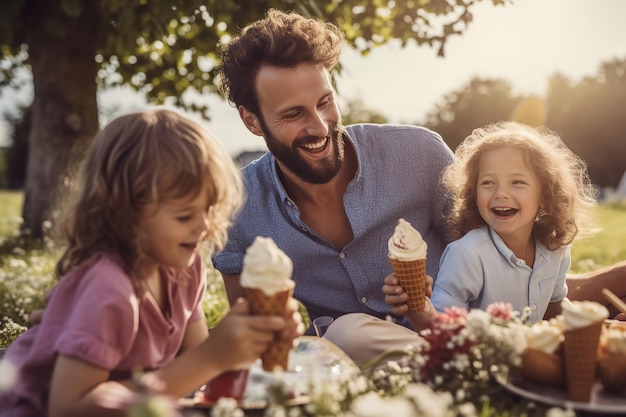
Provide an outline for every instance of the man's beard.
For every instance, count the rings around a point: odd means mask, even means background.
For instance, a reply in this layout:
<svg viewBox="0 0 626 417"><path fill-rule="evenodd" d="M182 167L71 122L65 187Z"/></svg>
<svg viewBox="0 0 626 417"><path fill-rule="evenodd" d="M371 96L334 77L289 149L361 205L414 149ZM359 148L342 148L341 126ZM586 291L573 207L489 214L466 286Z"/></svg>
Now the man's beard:
<svg viewBox="0 0 626 417"><path fill-rule="evenodd" d="M312 164L300 154L299 146L303 144L318 142L320 138L311 136L296 139L290 147L279 142L270 132L264 121L260 116L259 121L268 149L281 164L303 181L314 184L324 184L328 182L337 175L343 163L345 155L345 148L344 129L341 123L342 122L329 126L329 139L332 143L327 144L326 146L333 146L332 152L327 158L318 161L314 164Z"/></svg>

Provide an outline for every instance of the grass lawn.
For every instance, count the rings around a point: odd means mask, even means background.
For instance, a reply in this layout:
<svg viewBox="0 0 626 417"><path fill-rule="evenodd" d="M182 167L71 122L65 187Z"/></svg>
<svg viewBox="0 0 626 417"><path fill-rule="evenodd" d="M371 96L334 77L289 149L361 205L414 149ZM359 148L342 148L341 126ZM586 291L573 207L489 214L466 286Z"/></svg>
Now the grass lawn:
<svg viewBox="0 0 626 417"><path fill-rule="evenodd" d="M0 239L11 236L19 227L21 220L21 212L23 203L24 195L22 191L10 191L2 190L0 193Z"/></svg>
<svg viewBox="0 0 626 417"><path fill-rule="evenodd" d="M598 208L597 225L601 230L590 238L574 242L572 249L572 272L583 272L596 269L602 266L608 266L620 261L626 260L626 202L614 202L601 205Z"/></svg>

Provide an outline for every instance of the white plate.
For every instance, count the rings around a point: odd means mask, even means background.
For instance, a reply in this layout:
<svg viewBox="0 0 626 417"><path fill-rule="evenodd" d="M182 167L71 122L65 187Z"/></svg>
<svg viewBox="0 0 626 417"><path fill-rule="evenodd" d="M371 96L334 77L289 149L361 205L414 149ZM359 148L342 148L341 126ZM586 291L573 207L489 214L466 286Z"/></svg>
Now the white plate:
<svg viewBox="0 0 626 417"><path fill-rule="evenodd" d="M563 388L556 387L527 381L520 377L510 377L509 379L502 378L498 381L509 391L525 398L542 403L576 410L612 414L626 414L626 397L621 397L615 394L610 393L604 390L600 382L596 381L592 389L591 401L587 403L570 401L567 395L567 391Z"/></svg>

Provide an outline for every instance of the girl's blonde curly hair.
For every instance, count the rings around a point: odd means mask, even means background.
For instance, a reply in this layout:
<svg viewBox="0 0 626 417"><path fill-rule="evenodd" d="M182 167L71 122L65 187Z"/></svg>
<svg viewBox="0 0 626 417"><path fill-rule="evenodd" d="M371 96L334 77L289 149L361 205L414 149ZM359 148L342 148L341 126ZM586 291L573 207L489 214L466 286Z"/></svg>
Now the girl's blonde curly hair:
<svg viewBox="0 0 626 417"><path fill-rule="evenodd" d="M545 205L537 216L533 232L536 239L551 250L570 244L581 231L591 232L591 216L596 205L595 192L587 174L586 165L581 159L565 146L558 135L545 128L535 128L515 122L498 122L475 130L455 149L456 159L444 172L443 181L452 194L453 206L449 219L449 224L453 239L458 239L471 230L481 227L486 223L479 213L476 200L478 171L480 159L486 152L506 146L512 146L522 151L526 162L541 182L541 198Z"/></svg>

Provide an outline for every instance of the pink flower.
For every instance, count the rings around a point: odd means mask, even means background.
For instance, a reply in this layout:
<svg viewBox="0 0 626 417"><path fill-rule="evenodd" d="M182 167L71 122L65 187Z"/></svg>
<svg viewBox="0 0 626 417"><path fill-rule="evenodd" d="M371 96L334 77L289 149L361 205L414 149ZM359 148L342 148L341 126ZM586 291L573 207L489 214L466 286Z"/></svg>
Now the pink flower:
<svg viewBox="0 0 626 417"><path fill-rule="evenodd" d="M486 310L493 318L508 321L512 318L512 314L513 310L511 303L498 302L494 302L488 306Z"/></svg>
<svg viewBox="0 0 626 417"><path fill-rule="evenodd" d="M444 309L444 313L438 315L438 321L442 323L448 323L465 324L468 312L467 309L458 307L450 307Z"/></svg>

